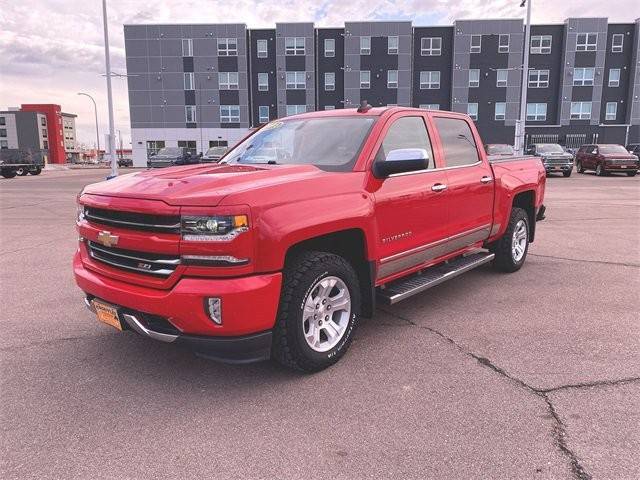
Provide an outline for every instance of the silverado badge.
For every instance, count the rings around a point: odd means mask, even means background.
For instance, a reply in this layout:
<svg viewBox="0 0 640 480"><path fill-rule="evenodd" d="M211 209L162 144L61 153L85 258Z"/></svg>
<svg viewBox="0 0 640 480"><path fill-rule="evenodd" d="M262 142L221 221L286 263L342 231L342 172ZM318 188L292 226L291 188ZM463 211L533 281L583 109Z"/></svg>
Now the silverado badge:
<svg viewBox="0 0 640 480"><path fill-rule="evenodd" d="M98 233L97 240L98 242L107 247L110 247L118 244L119 237L111 234L109 231L101 231Z"/></svg>

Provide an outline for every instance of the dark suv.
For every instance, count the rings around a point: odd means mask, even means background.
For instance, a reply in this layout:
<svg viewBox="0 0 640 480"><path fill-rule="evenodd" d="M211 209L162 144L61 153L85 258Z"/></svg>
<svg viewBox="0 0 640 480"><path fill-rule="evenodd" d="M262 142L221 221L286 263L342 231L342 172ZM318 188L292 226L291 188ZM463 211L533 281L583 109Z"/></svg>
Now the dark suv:
<svg viewBox="0 0 640 480"><path fill-rule="evenodd" d="M533 155L541 158L547 174L551 172L561 172L564 177L570 177L573 169L573 155L567 152L558 144L530 144L525 151L526 154Z"/></svg>
<svg viewBox="0 0 640 480"><path fill-rule="evenodd" d="M198 164L200 160L198 156L190 152L187 148L181 147L164 147L157 152L157 154L148 156L147 167L154 168L166 167L176 165Z"/></svg>
<svg viewBox="0 0 640 480"><path fill-rule="evenodd" d="M630 153L621 145L610 144L591 144L581 146L576 155L576 169L578 173L582 173L586 170L595 170L597 176L603 176L611 172L618 172L625 173L631 177L635 176L640 168L640 162L637 156Z"/></svg>

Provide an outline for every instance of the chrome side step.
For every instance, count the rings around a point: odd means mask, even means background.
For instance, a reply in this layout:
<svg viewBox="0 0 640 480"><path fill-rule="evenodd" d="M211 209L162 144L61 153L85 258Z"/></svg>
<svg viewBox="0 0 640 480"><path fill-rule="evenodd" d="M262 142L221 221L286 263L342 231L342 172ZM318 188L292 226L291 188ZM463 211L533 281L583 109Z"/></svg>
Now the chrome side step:
<svg viewBox="0 0 640 480"><path fill-rule="evenodd" d="M380 302L384 304L391 305L442 283L461 274L492 261L496 255L488 252L480 252L456 258L450 261L431 268L427 269L420 274L415 274L408 277L396 280L387 284L382 288L377 288L377 297Z"/></svg>

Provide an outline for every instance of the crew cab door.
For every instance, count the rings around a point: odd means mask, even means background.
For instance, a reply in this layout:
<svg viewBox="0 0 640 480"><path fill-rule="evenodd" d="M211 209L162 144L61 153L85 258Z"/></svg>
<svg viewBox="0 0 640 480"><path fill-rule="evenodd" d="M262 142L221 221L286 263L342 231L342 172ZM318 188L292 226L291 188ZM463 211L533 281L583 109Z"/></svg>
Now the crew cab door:
<svg viewBox="0 0 640 480"><path fill-rule="evenodd" d="M384 160L389 152L396 149L413 148L425 149L429 156L428 169L398 174L380 180L376 179L373 184L373 194L375 198L376 219L378 235L376 240L379 261L377 279L386 278L420 265L438 256L437 244L447 237L447 200L448 192L443 187L446 182L446 172L436 169L438 165L434 158L432 144L426 126L426 116L418 113L409 116L399 113L391 117L387 122L373 151L376 152L374 162Z"/></svg>
<svg viewBox="0 0 640 480"><path fill-rule="evenodd" d="M438 146L444 162L448 195L447 202L449 214L448 227L450 238L447 244L450 252L466 247L489 237L492 228L493 218L494 186L493 171L481 149L481 143L474 137L472 126L466 118L434 115L433 119L438 137Z"/></svg>

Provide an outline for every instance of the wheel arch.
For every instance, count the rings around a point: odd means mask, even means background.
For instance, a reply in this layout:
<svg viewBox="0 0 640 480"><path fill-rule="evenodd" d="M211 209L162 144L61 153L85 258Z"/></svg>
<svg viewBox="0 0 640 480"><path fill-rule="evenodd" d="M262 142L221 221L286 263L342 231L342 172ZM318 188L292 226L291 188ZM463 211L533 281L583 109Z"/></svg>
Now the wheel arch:
<svg viewBox="0 0 640 480"><path fill-rule="evenodd" d="M526 190L518 193L513 197L512 208L520 208L526 211L529 222L530 235L529 242L532 243L535 237L536 223L536 214L535 203L536 195L534 190Z"/></svg>

